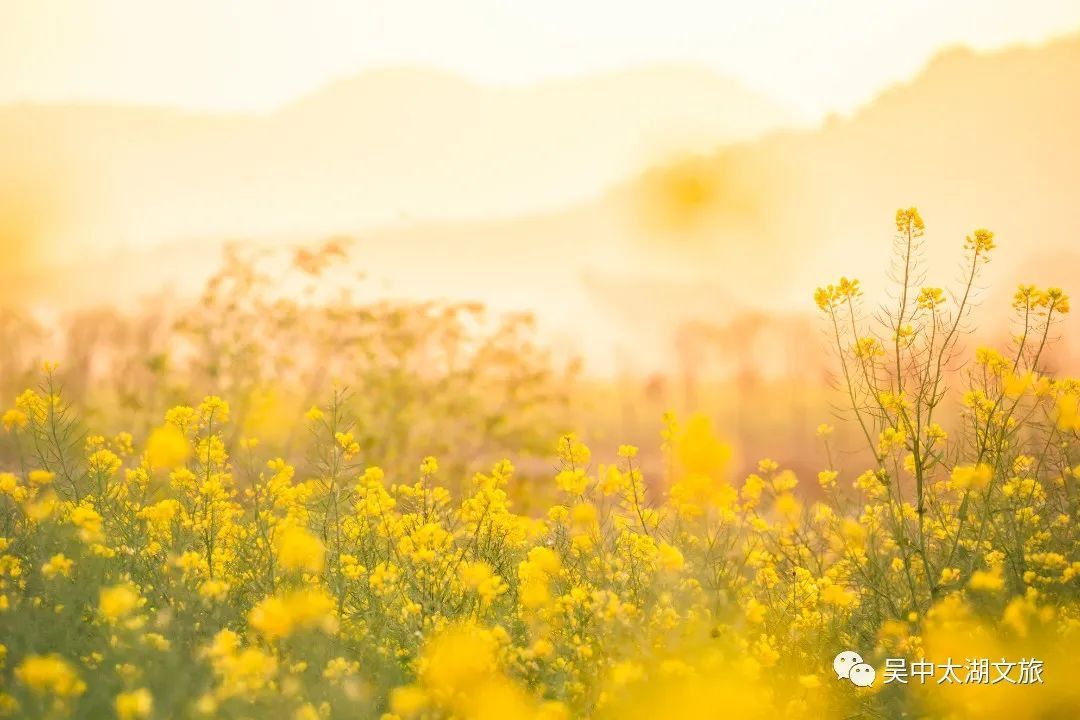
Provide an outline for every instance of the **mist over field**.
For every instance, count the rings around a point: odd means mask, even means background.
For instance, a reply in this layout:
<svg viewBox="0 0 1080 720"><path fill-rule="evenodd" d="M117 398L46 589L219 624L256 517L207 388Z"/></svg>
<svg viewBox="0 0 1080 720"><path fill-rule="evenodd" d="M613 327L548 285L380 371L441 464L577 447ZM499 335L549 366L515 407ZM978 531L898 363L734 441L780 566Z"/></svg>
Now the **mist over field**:
<svg viewBox="0 0 1080 720"><path fill-rule="evenodd" d="M891 87L851 114L808 127L736 82L688 67L661 66L512 90L483 88L445 74L408 70L372 72L330 86L269 113L255 115L192 113L153 108L23 104L0 109L0 142L7 161L0 173L0 202L4 208L5 291L43 305L123 304L164 287L190 297L217 265L225 242L289 248L333 237L351 237L352 262L368 281L356 291L398 296L482 301L494 308L535 312L548 332L602 373L673 371L673 339L686 322L731 323L741 312L809 313L809 292L836 271L867 278L885 265L890 249L887 218L896 203L919 204L931 225L929 259L947 278L952 250L975 225L993 227L1008 243L1009 260L991 268L988 284L1004 293L1041 264L1039 281L1061 285L1073 274L1077 145L1071 140L1080 102L1074 76L1080 65L1080 38L1067 37L1042 46L978 53L958 48L942 52L909 82Z"/></svg>

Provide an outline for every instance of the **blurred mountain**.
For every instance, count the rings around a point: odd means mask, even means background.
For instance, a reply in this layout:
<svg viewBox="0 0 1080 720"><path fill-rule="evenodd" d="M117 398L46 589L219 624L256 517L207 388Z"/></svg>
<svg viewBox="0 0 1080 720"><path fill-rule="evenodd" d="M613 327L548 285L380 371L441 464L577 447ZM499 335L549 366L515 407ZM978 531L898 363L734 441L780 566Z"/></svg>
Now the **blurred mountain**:
<svg viewBox="0 0 1080 720"><path fill-rule="evenodd" d="M987 54L958 49L939 54L913 81L889 90L848 118L831 118L816 130L783 132L659 166L592 203L560 215L484 224L415 228L369 237L373 258L392 247L469 249L436 263L443 286L495 262L499 281L538 302L558 319L575 319L576 337L587 344L601 334L622 336L626 352L655 361L656 340L671 345L658 328L703 321L725 322L748 309L812 311L812 290L843 275L863 277L871 312L884 299L897 207L918 206L929 227L923 245L927 284L948 286L959 274L964 237L980 226L994 230L999 246L983 274L982 312L992 319L1007 317L1011 295L1018 282L1061 286L1080 295L1080 138L1080 35L1036 47L1019 47ZM574 309L570 289L548 293L568 281L591 301ZM477 287L475 276L462 287Z"/></svg>
<svg viewBox="0 0 1080 720"><path fill-rule="evenodd" d="M658 66L515 89L483 87L434 71L397 69L370 72L336 83L266 115L195 114L165 109L79 105L19 105L0 108L0 248L52 258L79 258L103 248L156 246L163 242L238 235L313 234L424 222L515 216L582 203L676 149L702 149L755 136L792 121L783 110L737 83L691 66Z"/></svg>
<svg viewBox="0 0 1080 720"><path fill-rule="evenodd" d="M378 292L397 295L473 298L501 307L531 308L558 339L583 352L602 369L670 367L679 329L691 323L726 326L742 314L757 312L812 312L812 289L844 275L862 277L872 312L885 294L896 208L918 206L929 227L922 250L930 270L924 284L947 285L959 274L964 237L980 226L996 231L998 247L984 273L981 311L994 318L1006 317L1015 282L1056 285L1080 294L1080 140L1080 35L1042 45L982 54L959 48L942 53L910 82L892 88L849 117L832 117L817 129L780 131L709 152L679 155L571 209L459 222L419 222L358 233L356 260ZM450 147L442 149L439 162L412 175L416 194L483 197L478 185L444 176ZM556 153L563 166L550 180L578 181L566 164L580 155L586 125L603 134L616 131L586 112L569 113L560 132L578 132ZM262 128L304 126L303 117L321 117L347 85L306 99L261 122ZM251 162L251 184L266 170L301 163L294 147ZM302 207L332 190L307 188L299 170L274 203L286 206L291 192L303 195ZM182 244L143 266L177 267L186 256ZM492 154L486 177L495 179L520 161ZM532 150L501 138L530 162L542 164ZM225 189L212 194L226 208L234 196ZM1066 336L1080 343L1075 314ZM554 85L530 98L565 90L570 85ZM238 188L239 201L257 196L250 188ZM361 118L338 117L342 127L354 127ZM204 123L252 123L251 119L218 119ZM393 129L369 127L368 134L390 133ZM772 351L799 354L802 346ZM353 166L345 161L326 177Z"/></svg>
<svg viewBox="0 0 1080 720"><path fill-rule="evenodd" d="M958 48L940 55L912 82L890 89L849 118L832 118L818 131L783 133L722 150L685 170L705 189L696 202L678 198L678 169L664 168L618 193L641 207L673 206L659 218L645 216L643 225L653 253L681 255L696 264L709 257L724 265L729 275L749 282L742 292L756 294L759 300L788 302L805 298L814 285L842 274L878 278L890 254L891 218L897 206L917 205L929 225L925 257L937 272L928 279L938 285L952 279L964 235L982 226L996 231L1001 252L988 268L987 279L1007 277L1032 249L1044 253L1076 249L1080 228L1075 199L1080 196L1080 148L1076 131L1080 121L1080 35L1036 47L1021 47L985 55ZM1075 276L1077 267L1048 267L1030 282L1063 284Z"/></svg>
<svg viewBox="0 0 1080 720"><path fill-rule="evenodd" d="M980 226L996 232L999 248L983 271L980 317L990 328L1009 316L1011 294L1019 282L1061 286L1080 294L1080 139L1080 35L1036 47L1021 47L985 54L957 48L940 54L912 81L889 90L848 118L833 117L816 130L780 132L705 154L677 158L619 186L600 199L567 213L489 223L410 228L367 237L371 262L400 288L437 287L447 294L461 294L493 282L554 319L591 355L604 354L609 368L613 346L628 363L653 367L669 363L677 328L687 323L726 323L747 311L812 311L812 290L843 275L863 277L871 312L885 299L896 208L919 206L928 227L922 253L928 272L925 283L947 286L959 276L964 237ZM395 271L395 256L424 248L445 248L427 270L414 267L407 275ZM1067 336L1080 347L1080 328L1074 318Z"/></svg>

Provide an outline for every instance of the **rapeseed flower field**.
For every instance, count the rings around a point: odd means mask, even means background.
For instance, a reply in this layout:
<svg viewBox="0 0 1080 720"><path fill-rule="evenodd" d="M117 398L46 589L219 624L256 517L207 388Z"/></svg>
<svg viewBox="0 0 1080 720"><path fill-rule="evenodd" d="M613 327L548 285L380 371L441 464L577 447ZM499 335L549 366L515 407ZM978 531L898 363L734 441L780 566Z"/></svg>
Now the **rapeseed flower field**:
<svg viewBox="0 0 1080 720"><path fill-rule="evenodd" d="M766 458L746 477L734 476L733 451L706 416L665 417L648 473L638 446L589 447L587 427L537 440L557 405L542 382L525 400L518 392L540 372L506 373L534 355L527 343L490 341L455 381L408 385L423 369L373 364L374 353L349 356L378 382L406 388L425 413L393 414L372 387L333 385L305 411L286 411L295 389L273 386L293 365L258 374L260 352L236 313L251 287L221 301L223 280L187 328L197 339L206 392L156 411L150 402L87 414L66 395L63 363L46 362L26 389L3 399L0 480L0 713L16 718L336 718L431 719L955 717L1074 718L1080 708L1080 686L1071 679L1071 651L1080 637L1080 380L1049 374L1043 356L1070 301L1062 289L1021 286L1013 298L1015 336L1008 347L965 348L980 270L995 255L995 234L980 228L956 245L965 273L954 289L919 286L923 218L912 208L896 212L895 302L883 313L865 307L860 281L844 278L818 289L814 299L833 347L841 418L864 440L866 461L848 465L833 446L834 425L816 427L824 460L816 477L802 477ZM443 318L408 335L408 343L438 331L450 353L467 331L438 313L382 307L365 311L366 349L398 337L417 318ZM856 650L878 675L868 688L837 678L832 659L844 650ZM465 461L497 451L516 458L515 443L534 448L521 472L506 458L465 476ZM482 398L462 389L478 385L504 399L498 416L477 412ZM342 306L329 306L319 332L347 323ZM978 659L1015 665L980 679ZM924 661L956 668L920 678L913 669ZM251 313L263 318L281 311L281 304L253 303ZM448 457L410 455L423 445L444 449ZM529 421L514 421L518 402L529 405ZM132 423L125 432L110 429L119 416ZM899 661L913 672L888 675Z"/></svg>

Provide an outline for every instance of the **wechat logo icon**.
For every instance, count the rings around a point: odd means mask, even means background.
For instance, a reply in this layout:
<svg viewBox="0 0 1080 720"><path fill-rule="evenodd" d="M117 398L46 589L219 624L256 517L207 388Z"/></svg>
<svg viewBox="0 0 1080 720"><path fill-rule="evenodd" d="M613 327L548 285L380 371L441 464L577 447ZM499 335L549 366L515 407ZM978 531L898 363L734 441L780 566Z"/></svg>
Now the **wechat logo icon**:
<svg viewBox="0 0 1080 720"><path fill-rule="evenodd" d="M876 679L876 672L873 667L863 661L861 655L853 651L848 650L840 653L833 659L833 667L838 679L847 679L855 685L861 687L870 687Z"/></svg>

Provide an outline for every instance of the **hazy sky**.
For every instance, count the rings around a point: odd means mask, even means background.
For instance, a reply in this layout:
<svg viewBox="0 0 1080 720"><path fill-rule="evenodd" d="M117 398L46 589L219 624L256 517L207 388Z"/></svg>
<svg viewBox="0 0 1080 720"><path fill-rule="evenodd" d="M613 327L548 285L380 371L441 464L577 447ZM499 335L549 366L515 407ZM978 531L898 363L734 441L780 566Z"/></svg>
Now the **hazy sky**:
<svg viewBox="0 0 1080 720"><path fill-rule="evenodd" d="M21 100L88 100L164 104L195 108L268 109L330 81L369 68L401 64L442 68L488 84L520 84L658 61L692 62L738 79L808 117L855 108L890 83L911 77L938 49L959 43L988 49L1018 42L1036 42L1080 28L1080 0L649 0L209 0L0 0L0 103Z"/></svg>

